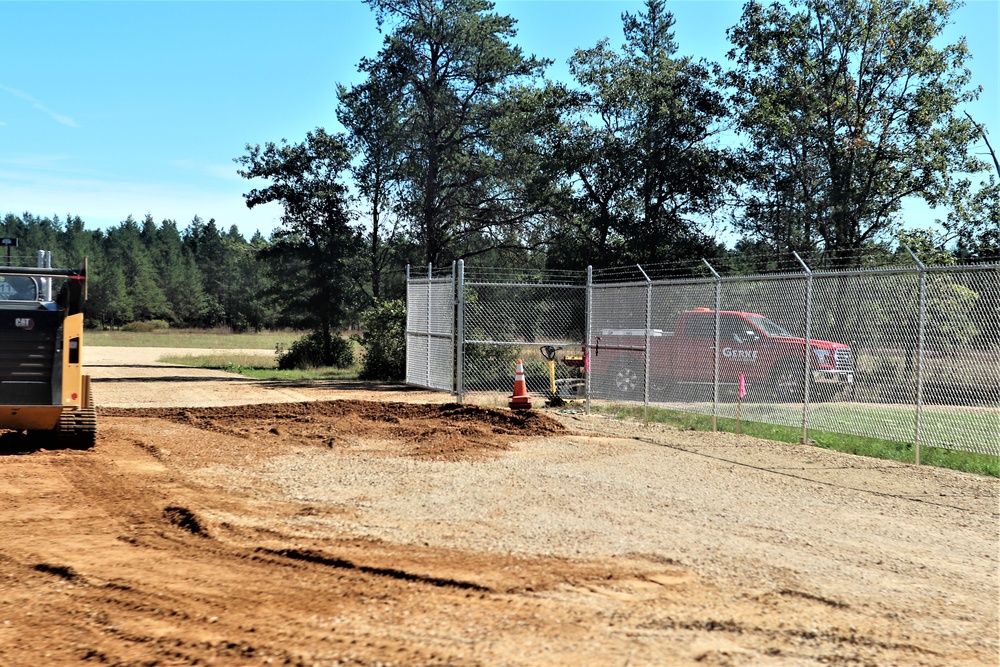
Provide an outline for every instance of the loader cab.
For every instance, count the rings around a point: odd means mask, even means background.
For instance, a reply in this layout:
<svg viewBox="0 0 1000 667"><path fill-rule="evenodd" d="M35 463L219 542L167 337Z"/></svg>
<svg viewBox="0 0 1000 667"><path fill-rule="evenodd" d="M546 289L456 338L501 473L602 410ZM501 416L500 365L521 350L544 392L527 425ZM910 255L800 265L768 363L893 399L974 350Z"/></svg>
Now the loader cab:
<svg viewBox="0 0 1000 667"><path fill-rule="evenodd" d="M83 308L86 298L86 259L82 269L61 269L48 266L30 267L0 267L0 429L34 432L53 437L62 446L89 447L95 444L97 423L90 390L90 377L84 373L82 364Z"/></svg>
<svg viewBox="0 0 1000 667"><path fill-rule="evenodd" d="M62 398L56 399L56 394L60 387L62 366L58 361L61 349L64 315L58 312L54 303L45 302L44 277L21 275L0 275L0 398L0 405L59 405Z"/></svg>
<svg viewBox="0 0 1000 667"><path fill-rule="evenodd" d="M40 285L37 278L26 276L0 276L0 305L4 302L13 302L38 301L41 293ZM24 307L25 303L18 303L17 307Z"/></svg>

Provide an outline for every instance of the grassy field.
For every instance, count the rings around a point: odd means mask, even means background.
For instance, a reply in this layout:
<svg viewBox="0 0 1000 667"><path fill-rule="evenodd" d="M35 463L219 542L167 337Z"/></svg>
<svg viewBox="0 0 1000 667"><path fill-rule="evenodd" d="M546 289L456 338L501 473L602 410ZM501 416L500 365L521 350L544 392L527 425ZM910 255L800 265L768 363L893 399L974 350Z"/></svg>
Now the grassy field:
<svg viewBox="0 0 1000 667"><path fill-rule="evenodd" d="M304 334L296 331L268 331L257 333L233 333L228 329L167 329L148 332L102 331L85 331L85 344L96 346L135 347L198 348L221 349L250 349L275 350L279 344L285 348Z"/></svg>
<svg viewBox="0 0 1000 667"><path fill-rule="evenodd" d="M895 441L908 442L914 440L916 423L915 406L881 404L873 402L826 402L809 404L809 431L843 433L869 438L882 437ZM921 425L922 441L943 448L969 450L980 448L987 442L996 442L1000 429L1000 412L983 408L960 407L926 404L923 409ZM744 405L743 421L788 425L801 433L802 405L749 403ZM699 403L688 408L672 405L659 407L711 415L712 403ZM731 403L720 406L720 416L731 418L735 417L736 406Z"/></svg>
<svg viewBox="0 0 1000 667"><path fill-rule="evenodd" d="M353 366L343 369L329 367L298 370L278 370L275 354L269 356L236 352L231 354L222 353L209 355L187 355L183 354L165 355L158 360L163 362L193 367L218 369L240 374L254 379L267 380L356 380L360 369L360 364L356 362Z"/></svg>

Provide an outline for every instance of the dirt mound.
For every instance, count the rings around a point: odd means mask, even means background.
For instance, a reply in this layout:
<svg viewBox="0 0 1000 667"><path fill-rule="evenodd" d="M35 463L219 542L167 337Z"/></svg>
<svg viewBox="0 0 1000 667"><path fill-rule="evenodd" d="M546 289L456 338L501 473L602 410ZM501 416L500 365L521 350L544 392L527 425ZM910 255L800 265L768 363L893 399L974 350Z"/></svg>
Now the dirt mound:
<svg viewBox="0 0 1000 667"><path fill-rule="evenodd" d="M332 401L198 408L99 408L99 416L166 420L210 431L273 444L279 442L285 447L297 446L352 447L359 439L378 440L382 445L381 453L437 460L460 460L488 456L507 449L512 441L563 434L566 430L562 423L535 411L515 412L461 404L415 404L338 400Z"/></svg>

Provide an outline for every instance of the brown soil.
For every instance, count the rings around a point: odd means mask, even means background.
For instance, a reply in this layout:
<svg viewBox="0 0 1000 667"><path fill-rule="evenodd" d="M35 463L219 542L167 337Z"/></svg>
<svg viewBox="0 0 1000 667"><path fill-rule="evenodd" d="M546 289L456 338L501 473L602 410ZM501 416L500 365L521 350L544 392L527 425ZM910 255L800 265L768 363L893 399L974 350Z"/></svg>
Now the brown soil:
<svg viewBox="0 0 1000 667"><path fill-rule="evenodd" d="M477 406L451 403L439 404L413 404L396 402L323 401L319 402L200 408L153 408L141 409L99 408L99 416L170 421L221 434L231 435L251 441L255 457L274 455L298 446L342 447L360 439L381 441L385 444L379 455L406 456L422 459L452 461L477 458L508 449L512 440L559 434L567 429L560 423L535 411L500 411Z"/></svg>
<svg viewBox="0 0 1000 667"><path fill-rule="evenodd" d="M998 665L998 484L994 479L845 456L813 448L652 428L559 411L520 413L448 402L449 396L394 386L261 384L218 373L188 371L106 350L92 371L99 408L99 443L90 451L48 450L17 433L0 437L0 665Z"/></svg>

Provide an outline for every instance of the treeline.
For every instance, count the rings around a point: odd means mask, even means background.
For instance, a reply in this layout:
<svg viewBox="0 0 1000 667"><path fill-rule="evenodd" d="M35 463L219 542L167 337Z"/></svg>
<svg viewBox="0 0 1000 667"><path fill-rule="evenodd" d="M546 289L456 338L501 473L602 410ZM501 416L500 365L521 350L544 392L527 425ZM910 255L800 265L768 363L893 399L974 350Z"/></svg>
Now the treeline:
<svg viewBox="0 0 1000 667"><path fill-rule="evenodd" d="M235 331L261 330L285 327L310 328L323 318L318 314L296 310L299 300L282 298L290 291L310 292L310 276L261 260L274 241L257 234L247 241L236 228L220 229L214 220L205 221L196 217L183 229L174 220L155 221L149 214L140 222L131 217L105 230L87 229L80 216L46 217L7 214L0 225L0 236L17 239L18 247L11 250L11 264L36 266L38 250L51 250L54 266L79 269L87 259L89 296L86 312L88 326L111 328L138 321L163 320L174 326L203 327L228 327ZM363 294L363 279L358 279L349 300L357 306L349 309L352 318L371 302ZM398 297L403 279L402 273L391 291ZM0 253L0 262L7 264L7 257Z"/></svg>
<svg viewBox="0 0 1000 667"><path fill-rule="evenodd" d="M9 250L11 266L36 266L39 250L50 250L54 267L80 268L87 259L89 294L86 313L88 327L115 328L134 322L163 320L171 326L204 328L225 327L237 332L285 328L322 330L324 320L330 324L330 332L357 326L377 301L391 301L405 297L405 265L384 271L381 297L372 297L363 254L355 255L346 262L347 274L330 278L342 285L342 301L326 302L331 293L316 289L316 276L307 260L294 252L283 257L284 238L279 230L267 238L258 233L248 240L234 226L224 232L213 219L206 222L197 216L183 229L173 220L156 221L148 214L140 223L131 217L108 229L87 229L80 216L42 217L28 213L21 215L6 214L0 221L0 237L18 239L18 248ZM911 251L927 266L953 265L975 259L966 247L956 246L947 251L940 250L941 236L930 230L901 231L892 243L867 247L863 260L869 265L913 265ZM712 260L713 268L728 276L800 271L797 260L781 262L776 255L758 252L757 245L742 243L733 248L720 248ZM687 262L644 266L644 271L658 279L679 277L707 269L699 257ZM635 266L605 271L600 280L642 280ZM395 306L368 314L379 321L389 312L403 313ZM489 266L481 256L470 261L474 271ZM417 277L425 275L426 266L416 265L412 270ZM418 247L396 248L415 257ZM830 267L830 262L811 266L815 271ZM526 276L532 274L532 266L521 264ZM9 262L0 249L0 265ZM535 261L535 268L545 268L544 261Z"/></svg>

